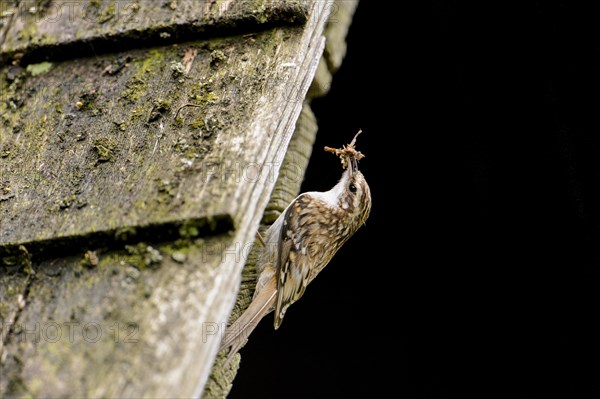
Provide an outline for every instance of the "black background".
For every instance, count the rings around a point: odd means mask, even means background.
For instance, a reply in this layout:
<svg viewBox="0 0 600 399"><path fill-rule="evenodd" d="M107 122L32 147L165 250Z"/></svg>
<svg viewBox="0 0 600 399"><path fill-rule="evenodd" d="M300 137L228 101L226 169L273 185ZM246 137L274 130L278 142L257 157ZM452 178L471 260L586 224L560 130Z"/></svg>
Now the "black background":
<svg viewBox="0 0 600 399"><path fill-rule="evenodd" d="M373 209L366 226L352 238L289 311L280 330L273 332L271 315L258 327L242 352L242 364L229 398L316 398L337 396L376 397L387 391L397 397L439 398L454 397L531 397L600 398L600 294L600 271L597 254L600 216L600 11L573 1L521 2L516 7L504 3L440 1L424 2L425 9L392 9L378 1L361 1L349 34L347 55L328 96L312 103L321 128L302 190L326 190L335 184L340 174L338 159L320 150L325 145L337 147L348 142L358 129L364 129L357 146L367 157L359 164L372 189Z"/></svg>

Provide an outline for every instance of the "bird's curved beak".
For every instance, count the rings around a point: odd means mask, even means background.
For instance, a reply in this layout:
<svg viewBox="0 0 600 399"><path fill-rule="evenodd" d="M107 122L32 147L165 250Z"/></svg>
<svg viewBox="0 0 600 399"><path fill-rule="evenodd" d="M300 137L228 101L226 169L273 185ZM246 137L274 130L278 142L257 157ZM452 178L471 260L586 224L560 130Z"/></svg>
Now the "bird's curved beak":
<svg viewBox="0 0 600 399"><path fill-rule="evenodd" d="M351 178L358 169L358 163L355 157L347 157L348 169L348 173Z"/></svg>

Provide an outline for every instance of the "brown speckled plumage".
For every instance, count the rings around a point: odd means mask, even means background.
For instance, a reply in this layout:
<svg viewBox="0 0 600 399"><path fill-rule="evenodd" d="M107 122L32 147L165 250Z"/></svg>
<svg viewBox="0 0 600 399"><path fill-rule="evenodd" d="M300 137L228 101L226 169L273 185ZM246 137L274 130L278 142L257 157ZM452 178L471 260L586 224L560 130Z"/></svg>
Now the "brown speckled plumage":
<svg viewBox="0 0 600 399"><path fill-rule="evenodd" d="M265 247L257 265L259 276L253 301L245 312L229 328L223 340L221 349L232 347L232 354L240 347L259 321L271 311L275 310L274 325L276 329L280 326L287 309L303 295L307 286L330 261L343 244L367 221L371 207L371 197L369 187L362 173L357 170L356 163L351 163L336 186L327 192L309 192L298 195L267 231L265 237Z"/></svg>

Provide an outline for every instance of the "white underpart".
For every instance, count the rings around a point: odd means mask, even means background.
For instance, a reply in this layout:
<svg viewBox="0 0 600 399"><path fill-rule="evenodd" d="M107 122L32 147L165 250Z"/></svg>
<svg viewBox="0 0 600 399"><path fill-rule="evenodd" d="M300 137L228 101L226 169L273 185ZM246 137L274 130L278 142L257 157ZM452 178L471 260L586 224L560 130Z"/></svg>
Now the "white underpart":
<svg viewBox="0 0 600 399"><path fill-rule="evenodd" d="M314 198L319 200L332 207L339 207L339 199L343 192L345 188L347 177L345 173L342 178L331 190L324 192L307 192L306 194L311 196Z"/></svg>

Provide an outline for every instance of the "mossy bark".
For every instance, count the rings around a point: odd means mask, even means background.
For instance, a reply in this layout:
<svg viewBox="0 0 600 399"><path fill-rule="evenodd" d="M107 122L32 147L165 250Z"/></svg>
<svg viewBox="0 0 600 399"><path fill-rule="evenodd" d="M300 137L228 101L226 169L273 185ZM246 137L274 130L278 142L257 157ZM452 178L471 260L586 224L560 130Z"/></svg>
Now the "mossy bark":
<svg viewBox="0 0 600 399"><path fill-rule="evenodd" d="M48 57L71 59L74 53L81 55L95 55L106 52L125 51L131 48L145 46L149 43L166 45L181 42L182 37L210 38L217 36L226 36L263 30L282 25L301 25L306 23L311 11L313 0L176 0L166 1L144 0L139 1L115 0L50 1L45 0L12 2L4 0L0 4L0 22L8 21L0 39L0 51L6 57L21 56L28 62L35 62Z"/></svg>

